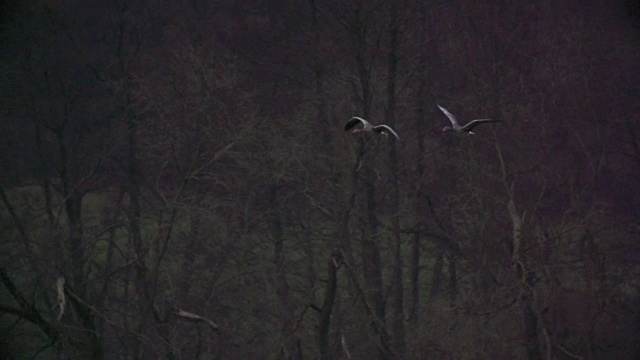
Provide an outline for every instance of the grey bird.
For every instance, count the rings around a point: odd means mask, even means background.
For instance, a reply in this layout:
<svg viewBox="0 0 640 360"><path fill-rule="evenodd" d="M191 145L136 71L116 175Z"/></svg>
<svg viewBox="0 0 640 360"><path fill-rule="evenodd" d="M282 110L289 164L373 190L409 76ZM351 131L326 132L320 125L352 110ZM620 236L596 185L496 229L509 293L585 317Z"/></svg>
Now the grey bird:
<svg viewBox="0 0 640 360"><path fill-rule="evenodd" d="M472 131L475 127L481 124L486 123L497 122L501 122L501 120L487 119L479 119L473 120L469 122L463 126L460 126L455 116L441 106L437 105L440 110L446 115L451 122L452 126L445 126L441 131L450 131L452 130L458 133L463 133L474 134Z"/></svg>
<svg viewBox="0 0 640 360"><path fill-rule="evenodd" d="M347 131L353 129L352 133L363 132L373 132L387 136L390 134L394 136L398 141L400 138L398 135L390 126L382 124L374 126L370 123L362 118L358 117L352 117L346 124L344 129ZM361 124L361 127L356 127Z"/></svg>

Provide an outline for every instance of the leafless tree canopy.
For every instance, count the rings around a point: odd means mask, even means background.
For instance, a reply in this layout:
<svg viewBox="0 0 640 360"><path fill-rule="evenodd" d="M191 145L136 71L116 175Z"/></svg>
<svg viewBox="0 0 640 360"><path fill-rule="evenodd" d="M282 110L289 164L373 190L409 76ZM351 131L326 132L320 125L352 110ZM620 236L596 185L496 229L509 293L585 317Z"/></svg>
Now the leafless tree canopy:
<svg viewBox="0 0 640 360"><path fill-rule="evenodd" d="M640 355L640 31L638 8L630 1L585 0L325 1L63 1L10 1L2 10L0 186L2 233L0 240L0 357L11 359L638 359ZM468 136L441 131L450 121L435 105L440 104L464 122L482 117L501 121L479 126ZM394 128L399 137L343 130L353 116Z"/></svg>

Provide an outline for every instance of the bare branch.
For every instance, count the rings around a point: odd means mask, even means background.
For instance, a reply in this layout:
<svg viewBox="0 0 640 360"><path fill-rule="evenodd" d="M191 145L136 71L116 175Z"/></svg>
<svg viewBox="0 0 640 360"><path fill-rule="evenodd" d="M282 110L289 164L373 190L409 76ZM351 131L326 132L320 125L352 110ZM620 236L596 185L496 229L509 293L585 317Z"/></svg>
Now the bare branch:
<svg viewBox="0 0 640 360"><path fill-rule="evenodd" d="M181 309L176 309L175 312L176 316L177 316L190 320L197 321L201 321L207 323L214 331L219 332L219 326L209 319L199 315L189 312L185 311Z"/></svg>
<svg viewBox="0 0 640 360"><path fill-rule="evenodd" d="M66 297L64 292L65 280L64 276L59 276L56 282L57 301L58 313L58 314L55 321L59 322L64 314L66 305Z"/></svg>
<svg viewBox="0 0 640 360"><path fill-rule="evenodd" d="M341 345L345 355L346 359L351 359L351 355L348 348L346 341L345 335L343 334L341 334Z"/></svg>

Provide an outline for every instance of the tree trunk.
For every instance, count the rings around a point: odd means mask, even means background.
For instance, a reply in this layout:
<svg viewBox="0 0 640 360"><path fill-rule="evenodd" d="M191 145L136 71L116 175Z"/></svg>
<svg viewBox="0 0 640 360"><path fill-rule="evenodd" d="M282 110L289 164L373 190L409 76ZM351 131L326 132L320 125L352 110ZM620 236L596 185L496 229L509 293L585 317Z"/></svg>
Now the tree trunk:
<svg viewBox="0 0 640 360"><path fill-rule="evenodd" d="M141 215L139 173L139 168L137 158L137 135L138 127L134 119L127 119L128 133L127 132L128 141L127 166L127 194L129 195L128 228L131 244L135 258L136 279L139 291L139 308L140 314L144 314L148 309L147 302L149 295L147 280L145 256L145 247L142 239L140 221Z"/></svg>
<svg viewBox="0 0 640 360"><path fill-rule="evenodd" d="M330 323L333 310L333 306L336 294L337 284L337 271L342 262L342 252L339 247L336 247L331 257L327 262L327 284L325 289L322 307L320 309L320 318L318 328L318 335L320 359L331 359L335 358L331 352L329 335L331 326Z"/></svg>
<svg viewBox="0 0 640 360"><path fill-rule="evenodd" d="M64 127L56 133L59 146L61 166L61 175L63 190L64 205L68 220L68 227L69 231L67 247L71 261L71 270L73 286L75 290L80 296L84 296L84 252L82 244L82 230L81 207L82 197L75 185L76 176L73 166L78 164L72 161L75 159L73 145L70 149Z"/></svg>
<svg viewBox="0 0 640 360"><path fill-rule="evenodd" d="M280 316L283 342L281 346L284 353L289 354L287 358L296 359L301 358L298 347L299 341L298 337L293 334L289 337L289 333L294 327L295 323L294 318L294 314L290 299L290 291L287 276L288 272L284 260L284 254L285 238L283 232L283 226L280 214L280 206L278 196L278 191L279 185L273 183L270 187L270 196L272 208L271 225L272 238L274 245L274 251L273 258L275 273L276 294L280 302Z"/></svg>
<svg viewBox="0 0 640 360"><path fill-rule="evenodd" d="M457 274L456 259L452 254L449 258L449 289L450 301L453 307L458 296L457 295L458 291L457 286Z"/></svg>
<svg viewBox="0 0 640 360"><path fill-rule="evenodd" d="M362 258L364 275L366 286L370 291L373 301L373 315L383 324L385 323L386 313L383 290L382 271L379 242L378 227L376 213L375 188L372 181L370 180L373 176L371 169L366 165L364 166L370 170L366 173L365 185L367 204L367 210L368 232L365 233L362 242ZM388 354L381 349L380 358L384 359L388 358Z"/></svg>
<svg viewBox="0 0 640 360"><path fill-rule="evenodd" d="M309 0L311 15L311 25L314 37L315 50L315 62L314 66L315 78L315 86L314 90L315 94L315 103L317 108L318 124L321 124L323 130L322 133L322 138L323 144L327 145L330 143L334 133L326 130L327 129L331 129L332 125L329 120L327 109L327 98L325 94L325 62L322 56L321 39L322 30L318 20L318 8L315 0Z"/></svg>
<svg viewBox="0 0 640 360"><path fill-rule="evenodd" d="M422 185L426 166L425 145L424 138L426 131L426 87L427 79L426 54L427 48L422 46L419 54L417 67L418 85L416 97L417 101L416 120L417 145L416 150L418 185L415 190L415 221L417 228L413 235L411 250L411 262L410 266L411 282L411 318L414 323L418 324L420 321L420 282L421 232L425 230L426 223L422 220L424 217L421 210L422 206L424 190ZM425 44L426 40L427 22L427 9L426 4L421 4L419 11L419 21L418 38L421 44Z"/></svg>
<svg viewBox="0 0 640 360"><path fill-rule="evenodd" d="M522 300L524 323L524 333L526 341L527 352L529 360L537 360L541 359L538 319L535 309L535 304L532 277L528 270L524 253L525 246L522 231L523 222L522 218L518 213L513 200L513 192L508 188L510 199L508 203L507 209L512 222L513 232L513 249L512 260L518 276L521 281L521 288L523 293Z"/></svg>
<svg viewBox="0 0 640 360"><path fill-rule="evenodd" d="M390 188L392 217L393 247L393 284L391 288L392 293L393 333L393 341L392 346L397 357L401 359L405 358L406 351L404 321L404 287L402 245L400 230L400 196L398 174L398 162L397 149L393 140L389 156ZM398 42L397 3L395 2L390 5L390 17L388 33L390 50L388 54L387 85L387 106L385 120L389 126L395 127L396 87L398 55Z"/></svg>
<svg viewBox="0 0 640 360"><path fill-rule="evenodd" d="M68 239L67 243L68 255L71 261L71 289L79 298L85 300L89 292L88 285L85 281L84 266L86 261L85 257L83 239L82 206L82 195L77 187L77 170L79 166L75 144L75 139L69 139L64 125L56 133L59 146L61 166L61 176L63 188L64 205L68 223ZM86 335L88 343L87 352L93 359L102 359L104 355L99 335L96 331L94 319L93 310L84 303L75 302L75 307Z"/></svg>
<svg viewBox="0 0 640 360"><path fill-rule="evenodd" d="M363 177L366 201L366 218L367 226L362 241L362 249L361 253L365 283L373 300L373 315L384 325L386 316L383 290L382 267L381 261L376 210L376 191L374 183L374 172L365 155L361 159L364 173ZM371 67L369 61L374 61L367 58L367 44L368 28L366 23L361 18L363 9L357 8L354 12L354 17L350 27L354 48L354 52L360 85L360 95L362 114L365 119L369 118L372 98L371 83ZM379 347L380 351L379 357L384 360L390 356L384 347ZM364 137L361 137L359 147L365 151Z"/></svg>
<svg viewBox="0 0 640 360"><path fill-rule="evenodd" d="M438 250L433 268L432 275L431 285L429 293L429 300L431 301L436 298L439 293L442 286L443 277L444 259L444 251Z"/></svg>

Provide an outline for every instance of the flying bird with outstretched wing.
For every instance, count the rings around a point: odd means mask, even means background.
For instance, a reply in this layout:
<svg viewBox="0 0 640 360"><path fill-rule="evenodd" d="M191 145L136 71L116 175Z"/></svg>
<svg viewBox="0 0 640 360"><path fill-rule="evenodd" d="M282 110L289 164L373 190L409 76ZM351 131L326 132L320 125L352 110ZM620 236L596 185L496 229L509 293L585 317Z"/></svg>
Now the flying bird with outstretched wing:
<svg viewBox="0 0 640 360"><path fill-rule="evenodd" d="M441 131L454 131L458 133L476 134L471 131L477 126L484 123L501 122L501 120L487 119L476 119L469 122L463 126L460 125L457 120L456 117L443 107L438 104L438 108L444 113L451 122L452 126L445 126Z"/></svg>
<svg viewBox="0 0 640 360"><path fill-rule="evenodd" d="M401 138L398 135L390 126L383 124L374 126L366 120L362 118L358 117L352 117L346 124L344 129L347 131L353 129L352 133L365 132L373 132L387 136L390 134L398 140Z"/></svg>

